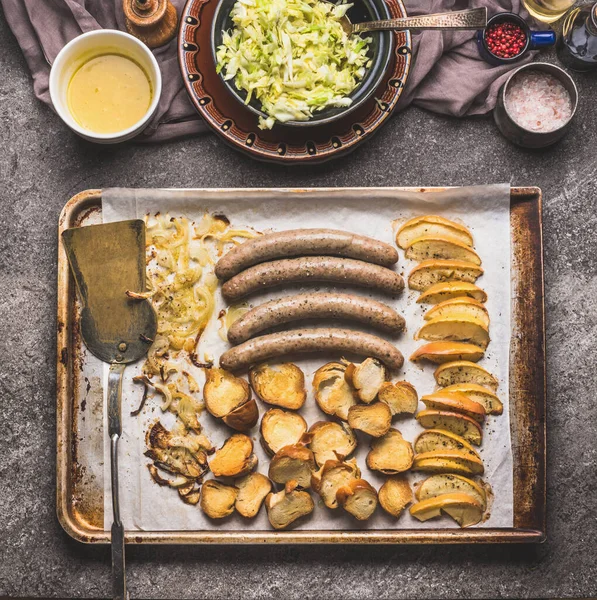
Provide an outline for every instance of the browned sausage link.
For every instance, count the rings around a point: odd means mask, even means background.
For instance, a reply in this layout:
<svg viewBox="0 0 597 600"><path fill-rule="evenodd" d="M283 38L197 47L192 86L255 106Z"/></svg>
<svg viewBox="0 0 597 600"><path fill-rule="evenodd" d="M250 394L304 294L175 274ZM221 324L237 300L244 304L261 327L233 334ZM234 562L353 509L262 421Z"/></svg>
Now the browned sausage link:
<svg viewBox="0 0 597 600"><path fill-rule="evenodd" d="M245 242L233 248L218 261L215 268L215 273L218 278L226 280L253 265L275 259L301 256L322 255L341 256L365 261L389 267L398 261L398 253L394 247L386 243L364 236L342 231L329 229L297 229L267 234Z"/></svg>
<svg viewBox="0 0 597 600"><path fill-rule="evenodd" d="M393 344L374 335L352 330L328 328L319 329L302 329L270 334L258 337L248 341L225 352L220 358L220 366L226 370L237 371L263 361L290 353L331 352L337 353L341 356L348 353L377 358L385 364L388 368L397 370L401 368L404 362L402 354Z"/></svg>
<svg viewBox="0 0 597 600"><path fill-rule="evenodd" d="M228 332L228 340L233 344L239 344L270 328L302 319L345 319L360 322L393 334L404 331L405 323L404 318L387 305L372 299L350 294L317 293L311 294L305 293L273 300L260 305L247 312L232 324Z"/></svg>
<svg viewBox="0 0 597 600"><path fill-rule="evenodd" d="M224 298L229 301L234 301L255 292L274 286L293 283L330 282L349 285L354 285L377 289L390 294L396 294L404 288L404 282L400 275L384 267L352 259L322 256L287 259L259 264L245 270L223 284L222 291Z"/></svg>

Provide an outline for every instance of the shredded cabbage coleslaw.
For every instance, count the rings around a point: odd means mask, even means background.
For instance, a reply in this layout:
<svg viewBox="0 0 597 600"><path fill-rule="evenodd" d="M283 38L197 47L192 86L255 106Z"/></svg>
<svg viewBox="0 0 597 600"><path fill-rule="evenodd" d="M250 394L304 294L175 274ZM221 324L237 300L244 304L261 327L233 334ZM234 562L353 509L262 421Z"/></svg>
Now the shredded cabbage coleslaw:
<svg viewBox="0 0 597 600"><path fill-rule="evenodd" d="M217 72L222 73L225 80L233 79L237 89L247 91L246 104L256 97L268 118L260 118L259 128L271 129L276 122L301 121L310 119L314 113L328 107L345 107L353 103L349 95L363 78L371 63L367 53L372 39L346 34L339 22L353 4L335 5L318 0L237 0L231 12L234 28L223 32L222 44L217 49Z"/></svg>

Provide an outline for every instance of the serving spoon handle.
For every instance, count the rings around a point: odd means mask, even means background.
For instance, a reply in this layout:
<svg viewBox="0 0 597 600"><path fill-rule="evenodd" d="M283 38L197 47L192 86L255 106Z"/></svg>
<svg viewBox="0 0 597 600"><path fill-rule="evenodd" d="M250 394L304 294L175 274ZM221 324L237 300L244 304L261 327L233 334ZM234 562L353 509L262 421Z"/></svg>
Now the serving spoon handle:
<svg viewBox="0 0 597 600"><path fill-rule="evenodd" d="M345 17L350 25L350 30L346 33L360 33L369 31L414 29L423 30L445 29L458 30L476 30L485 28L487 24L487 7L473 9L401 18L366 22L353 24Z"/></svg>

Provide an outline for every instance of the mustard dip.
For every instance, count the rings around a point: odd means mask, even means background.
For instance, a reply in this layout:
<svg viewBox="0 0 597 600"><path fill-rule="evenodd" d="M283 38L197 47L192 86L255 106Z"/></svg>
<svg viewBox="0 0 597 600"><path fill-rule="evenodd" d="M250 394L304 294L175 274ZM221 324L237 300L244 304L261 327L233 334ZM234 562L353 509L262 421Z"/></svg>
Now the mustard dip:
<svg viewBox="0 0 597 600"><path fill-rule="evenodd" d="M149 108L152 98L152 88L148 75L134 60L118 54L105 54L93 58L81 65L70 80L67 95L69 109L73 117L81 127L98 134L112 134L127 129L143 118Z"/></svg>

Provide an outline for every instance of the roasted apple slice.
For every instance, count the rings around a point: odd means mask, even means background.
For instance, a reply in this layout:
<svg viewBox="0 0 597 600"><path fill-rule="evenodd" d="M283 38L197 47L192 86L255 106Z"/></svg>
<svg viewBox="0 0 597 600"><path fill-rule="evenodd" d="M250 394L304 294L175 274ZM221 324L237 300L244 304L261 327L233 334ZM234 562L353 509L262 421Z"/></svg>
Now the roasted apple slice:
<svg viewBox="0 0 597 600"><path fill-rule="evenodd" d="M222 418L229 414L249 400L251 394L248 382L241 378L235 376L226 370L214 367L206 370L206 381L203 391L205 405L209 413L218 418Z"/></svg>
<svg viewBox="0 0 597 600"><path fill-rule="evenodd" d="M463 383L459 384L455 384L444 388L444 391L449 392L454 392L466 395L469 399L482 405L488 414L494 414L498 415L503 413L503 405L497 396L494 392L480 385L473 383Z"/></svg>
<svg viewBox="0 0 597 600"><path fill-rule="evenodd" d="M472 455L480 460L479 454L469 442L462 437L449 431L437 429L429 429L422 432L416 439L414 445L415 453L419 454L433 451L452 450L456 450L463 451Z"/></svg>
<svg viewBox="0 0 597 600"><path fill-rule="evenodd" d="M463 360L458 360L440 365L435 371L434 376L437 384L443 387L447 387L455 384L470 383L480 385L489 388L495 392L499 383L496 377L479 365L469 361Z"/></svg>
<svg viewBox="0 0 597 600"><path fill-rule="evenodd" d="M470 417L481 423L484 421L486 415L485 408L480 404L471 400L466 395L455 392L451 392L444 390L440 390L436 392L422 397L421 400L428 409L433 409L441 411L456 412L461 413Z"/></svg>
<svg viewBox="0 0 597 600"><path fill-rule="evenodd" d="M418 406L418 396L415 388L409 383L405 381L399 381L395 383L385 382L382 386L379 392L378 397L380 401L388 405L393 416L397 414L414 414Z"/></svg>
<svg viewBox="0 0 597 600"><path fill-rule="evenodd" d="M263 415L260 428L261 436L261 444L268 454L273 455L283 447L293 445L298 443L307 430L307 424L301 415L295 412L287 411L278 408L274 408L269 410Z"/></svg>
<svg viewBox="0 0 597 600"><path fill-rule="evenodd" d="M209 464L211 470L215 477L226 476L235 477L243 475L248 473L256 467L258 460L255 454L253 454L253 442L248 436L239 433L232 436L225 441L221 448L217 450Z"/></svg>
<svg viewBox="0 0 597 600"><path fill-rule="evenodd" d="M413 496L411 488L407 479L404 475L395 475L387 479L381 487L378 494L379 502L383 509L388 513L396 518L400 516L405 508L412 502Z"/></svg>
<svg viewBox="0 0 597 600"><path fill-rule="evenodd" d="M327 461L319 471L313 474L312 481L312 487L320 496L327 507L333 509L337 508L338 504L337 497L337 491L342 487L354 480L360 479L361 474L355 459L347 461Z"/></svg>
<svg viewBox="0 0 597 600"><path fill-rule="evenodd" d="M458 239L462 243L468 246L473 246L473 239L469 229L460 224L440 216L434 215L426 215L411 219L404 223L399 229L396 235L396 244L401 248L405 249L416 239L427 236L440 237L446 236Z"/></svg>
<svg viewBox="0 0 597 600"><path fill-rule="evenodd" d="M438 364L458 360L479 361L484 355L484 349L474 344L450 341L437 341L428 343L420 347L411 355L410 360L414 362L425 360Z"/></svg>
<svg viewBox="0 0 597 600"><path fill-rule="evenodd" d="M234 481L238 491L235 503L235 508L243 517L252 518L258 513L265 498L271 491L272 486L271 482L266 476L260 473L254 472Z"/></svg>
<svg viewBox="0 0 597 600"><path fill-rule="evenodd" d="M380 437L386 434L389 430L391 426L392 414L388 405L382 402L377 402L367 405L355 405L351 407L348 412L348 423L350 427L364 432L374 437Z"/></svg>
<svg viewBox="0 0 597 600"><path fill-rule="evenodd" d="M252 398L230 412L221 419L230 427L238 431L247 431L255 426L259 419L259 412L256 401Z"/></svg>
<svg viewBox="0 0 597 600"><path fill-rule="evenodd" d="M482 275L484 271L480 266L466 261L454 260L425 260L412 269L408 277L408 282L409 288L420 291L424 291L438 283L448 281L463 281L473 283Z"/></svg>
<svg viewBox="0 0 597 600"><path fill-rule="evenodd" d="M347 365L342 363L335 362L331 362L324 365L317 370L314 375L313 384L315 399L321 410L327 414L336 416L343 420L347 420L349 408L357 403L357 397L352 387L346 379L346 373Z"/></svg>
<svg viewBox="0 0 597 600"><path fill-rule="evenodd" d="M482 507L484 512L487 505L487 501L485 489L473 480L463 476L450 473L432 475L420 483L415 490L415 495L418 501L424 500L448 493L464 493L472 496Z"/></svg>
<svg viewBox="0 0 597 600"><path fill-rule="evenodd" d="M415 471L422 471L434 473L449 473L451 472L463 475L481 475L484 471L484 467L481 460L467 452L456 450L439 450L415 455L412 469Z"/></svg>
<svg viewBox="0 0 597 600"><path fill-rule="evenodd" d="M202 485L200 503L200 507L207 516L213 519L220 519L228 516L234 512L238 491L236 487L227 485L215 480L208 480Z"/></svg>
<svg viewBox="0 0 597 600"><path fill-rule="evenodd" d="M255 392L264 402L287 409L298 410L303 406L306 398L304 375L300 368L292 363L286 363L278 365L263 364L251 369L249 373L251 384Z"/></svg>
<svg viewBox="0 0 597 600"><path fill-rule="evenodd" d="M481 260L477 253L468 245L454 237L446 235L444 236L425 235L411 241L405 250L405 257L409 259L420 261L431 259L435 259L458 260L470 262L476 265L481 265Z"/></svg>
<svg viewBox="0 0 597 600"><path fill-rule="evenodd" d="M424 318L427 322L438 318L449 318L470 317L482 322L484 326L488 328L490 324L490 320L488 312L485 306L480 302L472 298L463 296L447 300L434 306L425 313Z"/></svg>
<svg viewBox="0 0 597 600"><path fill-rule="evenodd" d="M378 359L372 358L368 358L358 365L350 364L346 368L345 376L349 382L354 388L359 399L363 402L370 403L377 397L378 393L386 378L386 371L384 366Z"/></svg>
<svg viewBox="0 0 597 600"><path fill-rule="evenodd" d="M366 461L367 466L372 470L376 470L388 475L392 475L406 471L412 466L414 455L412 445L404 439L401 433L395 429L390 429L385 435L372 441L371 445L371 449L367 456Z"/></svg>
<svg viewBox="0 0 597 600"><path fill-rule="evenodd" d="M277 493L269 493L265 500L265 504L269 521L273 528L278 530L286 528L298 519L311 513L314 508L314 502L308 492L297 489L294 482L289 482L283 490Z"/></svg>
<svg viewBox="0 0 597 600"><path fill-rule="evenodd" d="M378 496L376 490L366 481L361 479L351 481L346 485L339 488L336 494L338 503L341 507L360 521L364 521L370 518L377 506L378 502Z"/></svg>
<svg viewBox="0 0 597 600"><path fill-rule="evenodd" d="M309 440L309 446L314 455L315 461L319 467L323 466L327 460L342 460L351 454L357 448L357 440L351 428L345 423L340 423L325 421L319 421L312 425L308 432Z"/></svg>
<svg viewBox="0 0 597 600"><path fill-rule="evenodd" d="M487 295L485 291L472 283L461 281L448 281L435 284L425 290L419 297L416 303L438 304L447 300L459 297L469 297L483 303L487 301Z"/></svg>
<svg viewBox="0 0 597 600"><path fill-rule="evenodd" d="M422 339L430 341L455 341L468 342L476 345L484 349L486 349L490 341L489 332L487 326L477 318L463 315L455 317L440 317L427 321L415 335L416 340Z"/></svg>
<svg viewBox="0 0 597 600"><path fill-rule="evenodd" d="M483 510L481 505L468 494L458 493L453 493L449 494L444 494L418 502L410 507L410 514L422 522L440 516L443 511L449 515L462 527L466 527L474 525L480 522L483 516Z"/></svg>
<svg viewBox="0 0 597 600"><path fill-rule="evenodd" d="M286 446L280 449L273 457L270 462L269 471L269 478L276 483L285 484L289 481L295 481L297 485L303 488L308 488L311 484L311 478L316 469L314 457L310 449L301 444L295 444L290 446Z"/></svg>
<svg viewBox="0 0 597 600"><path fill-rule="evenodd" d="M465 415L447 411L429 410L425 410L418 413L416 417L422 427L429 429L438 429L447 430L461 436L474 445L481 446L482 438L482 430L480 425L473 419Z"/></svg>

